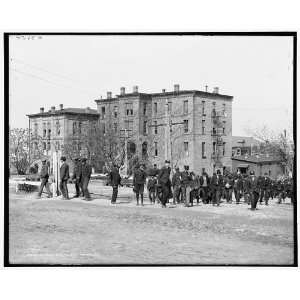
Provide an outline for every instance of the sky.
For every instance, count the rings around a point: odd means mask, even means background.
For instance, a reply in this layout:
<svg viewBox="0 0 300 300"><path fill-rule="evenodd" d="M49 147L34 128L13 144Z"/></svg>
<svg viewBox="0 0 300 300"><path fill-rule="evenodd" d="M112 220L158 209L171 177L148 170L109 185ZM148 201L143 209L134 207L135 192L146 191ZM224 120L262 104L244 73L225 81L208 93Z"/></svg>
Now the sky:
<svg viewBox="0 0 300 300"><path fill-rule="evenodd" d="M232 122L233 135L250 135L248 130L266 126L278 134L285 129L292 132L293 102L293 50L292 37L208 36L61 36L10 36L10 67L9 71L10 81L9 102L11 127L28 127L28 119L25 115L39 112L40 107L45 107L45 111L63 102L64 107L84 107L97 108L94 100L106 95L107 91L112 91L113 95L120 93L120 87L126 87L126 92L132 91L134 85L139 86L139 92L159 92L163 89L173 90L174 84L179 84L181 89L205 90L207 84L209 92L218 86L220 94L233 95Z"/></svg>

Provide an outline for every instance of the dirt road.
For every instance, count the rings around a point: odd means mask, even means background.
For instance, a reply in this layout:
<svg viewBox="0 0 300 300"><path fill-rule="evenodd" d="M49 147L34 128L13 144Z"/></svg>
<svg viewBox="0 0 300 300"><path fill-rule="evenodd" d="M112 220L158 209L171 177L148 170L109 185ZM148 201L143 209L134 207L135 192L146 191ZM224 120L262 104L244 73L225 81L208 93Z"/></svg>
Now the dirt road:
<svg viewBox="0 0 300 300"><path fill-rule="evenodd" d="M249 210L245 204L226 204L216 207L201 204L197 207L189 208L180 207L163 209L156 205L147 204L143 207L136 207L133 202L122 200L117 206L109 206L109 200L99 199L89 202L81 200L56 200L44 198L37 200L32 197L12 193L10 197L10 263L69 264L278 264L293 264L293 207L288 204L277 205L273 200L268 208L263 205L255 212Z"/></svg>

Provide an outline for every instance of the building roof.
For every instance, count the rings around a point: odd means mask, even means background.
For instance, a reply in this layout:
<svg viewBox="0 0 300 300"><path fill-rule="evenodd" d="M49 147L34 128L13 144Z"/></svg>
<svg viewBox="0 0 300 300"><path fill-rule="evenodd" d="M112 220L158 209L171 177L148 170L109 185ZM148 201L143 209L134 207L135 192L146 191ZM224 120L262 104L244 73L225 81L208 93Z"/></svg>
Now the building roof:
<svg viewBox="0 0 300 300"><path fill-rule="evenodd" d="M99 116L99 114L97 110L89 108L64 108L62 109L57 109L53 111L52 110L33 114L29 114L26 116L31 117L39 117L55 115L71 114L75 115L74 114L78 115L79 114L84 115L95 116Z"/></svg>
<svg viewBox="0 0 300 300"><path fill-rule="evenodd" d="M271 155L264 154L260 154L258 155L246 155L236 156L232 157L232 160L251 163L262 164L270 163L281 162L281 159L278 157Z"/></svg>
<svg viewBox="0 0 300 300"><path fill-rule="evenodd" d="M232 147L250 147L251 145L254 146L259 146L260 142L254 138L253 137L241 136L232 136Z"/></svg>
<svg viewBox="0 0 300 300"><path fill-rule="evenodd" d="M153 97L172 96L188 94L191 94L199 96L215 98L222 98L225 100L230 100L230 102L233 98L233 96L216 93L212 93L196 90L180 90L178 91L163 92L157 93L126 93L123 95L116 95L116 97L109 98L97 99L95 101L96 103L106 101L114 101L120 98L135 97L139 97L148 98Z"/></svg>

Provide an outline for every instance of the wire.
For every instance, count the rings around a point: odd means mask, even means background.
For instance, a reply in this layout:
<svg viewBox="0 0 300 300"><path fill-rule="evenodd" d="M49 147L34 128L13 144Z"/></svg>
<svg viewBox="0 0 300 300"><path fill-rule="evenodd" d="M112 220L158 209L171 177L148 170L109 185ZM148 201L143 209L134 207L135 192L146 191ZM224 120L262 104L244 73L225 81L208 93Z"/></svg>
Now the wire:
<svg viewBox="0 0 300 300"><path fill-rule="evenodd" d="M70 88L74 89L75 88L85 94L91 96L92 94L86 91L84 91L80 89L78 89L78 87L71 86L69 85L59 84L44 78L28 72L21 71L17 69L13 68L10 68L10 70L14 71L21 74L46 82L54 85L59 86L66 88Z"/></svg>

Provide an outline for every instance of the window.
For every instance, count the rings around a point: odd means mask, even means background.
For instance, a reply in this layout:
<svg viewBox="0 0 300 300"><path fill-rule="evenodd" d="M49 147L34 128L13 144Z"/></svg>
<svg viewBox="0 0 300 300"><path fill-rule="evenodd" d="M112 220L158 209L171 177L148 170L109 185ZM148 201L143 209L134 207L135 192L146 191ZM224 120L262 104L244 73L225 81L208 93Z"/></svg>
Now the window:
<svg viewBox="0 0 300 300"><path fill-rule="evenodd" d="M50 142L47 142L47 150L50 150L51 148Z"/></svg>
<svg viewBox="0 0 300 300"><path fill-rule="evenodd" d="M82 123L80 121L78 124L78 133L81 134L82 127Z"/></svg>
<svg viewBox="0 0 300 300"><path fill-rule="evenodd" d="M101 109L101 116L103 120L105 117L105 113L106 113L104 105Z"/></svg>
<svg viewBox="0 0 300 300"><path fill-rule="evenodd" d="M205 142L202 142L202 158L206 158L205 151Z"/></svg>
<svg viewBox="0 0 300 300"><path fill-rule="evenodd" d="M145 141L142 145L142 155L144 158L147 157L148 151L147 141L146 143Z"/></svg>
<svg viewBox="0 0 300 300"><path fill-rule="evenodd" d="M189 146L188 142L184 142L184 152L187 157L189 154L189 147L187 146Z"/></svg>
<svg viewBox="0 0 300 300"><path fill-rule="evenodd" d="M48 138L51 138L51 129L48 129Z"/></svg>
<svg viewBox="0 0 300 300"><path fill-rule="evenodd" d="M125 129L132 131L133 129L133 121L127 120L125 120Z"/></svg>
<svg viewBox="0 0 300 300"><path fill-rule="evenodd" d="M43 150L46 150L47 149L46 142L43 142Z"/></svg>
<svg viewBox="0 0 300 300"><path fill-rule="evenodd" d="M117 118L118 116L118 106L114 106L114 117Z"/></svg>
<svg viewBox="0 0 300 300"><path fill-rule="evenodd" d="M43 123L43 137L46 137L47 132L46 127L46 123ZM46 149L45 148L45 150L46 150Z"/></svg>
<svg viewBox="0 0 300 300"><path fill-rule="evenodd" d="M223 121L223 135L225 135L226 121Z"/></svg>
<svg viewBox="0 0 300 300"><path fill-rule="evenodd" d="M168 113L171 114L172 112L172 102L168 102Z"/></svg>
<svg viewBox="0 0 300 300"><path fill-rule="evenodd" d="M57 141L56 140L55 146L56 150L60 150L60 143Z"/></svg>
<svg viewBox="0 0 300 300"><path fill-rule="evenodd" d="M223 143L223 156L225 156L225 147L226 143L224 141Z"/></svg>
<svg viewBox="0 0 300 300"><path fill-rule="evenodd" d="M73 122L73 135L75 135L77 131L77 123L75 122Z"/></svg>
<svg viewBox="0 0 300 300"><path fill-rule="evenodd" d="M103 125L103 133L105 136L106 132L106 127L104 123Z"/></svg>
<svg viewBox="0 0 300 300"><path fill-rule="evenodd" d="M216 142L213 142L213 155L217 154L216 153Z"/></svg>
<svg viewBox="0 0 300 300"><path fill-rule="evenodd" d="M147 121L144 121L143 126L143 134L146 135L147 133Z"/></svg>
<svg viewBox="0 0 300 300"><path fill-rule="evenodd" d="M216 135L217 133L216 129L217 128L213 127L212 135Z"/></svg>
<svg viewBox="0 0 300 300"><path fill-rule="evenodd" d="M205 101L202 101L202 115L205 115Z"/></svg>
<svg viewBox="0 0 300 300"><path fill-rule="evenodd" d="M56 135L59 136L60 134L60 122L58 121L56 121Z"/></svg>
<svg viewBox="0 0 300 300"><path fill-rule="evenodd" d="M157 121L154 121L154 134L158 134L158 132Z"/></svg>
<svg viewBox="0 0 300 300"><path fill-rule="evenodd" d="M157 103L155 101L154 106L154 114L157 114Z"/></svg>
<svg viewBox="0 0 300 300"><path fill-rule="evenodd" d="M133 103L126 103L126 115L128 116L132 116L133 114Z"/></svg>
<svg viewBox="0 0 300 300"><path fill-rule="evenodd" d="M226 105L227 104L223 103L223 114L225 117L226 109Z"/></svg>
<svg viewBox="0 0 300 300"><path fill-rule="evenodd" d="M187 133L189 130L188 124L188 120L184 120L184 133Z"/></svg>
<svg viewBox="0 0 300 300"><path fill-rule="evenodd" d="M156 142L154 142L154 155L157 156L158 156L158 143Z"/></svg>
<svg viewBox="0 0 300 300"><path fill-rule="evenodd" d="M117 133L117 123L114 123L114 132Z"/></svg>
<svg viewBox="0 0 300 300"><path fill-rule="evenodd" d="M188 114L188 100L185 100L183 104L183 112L184 114Z"/></svg>
<svg viewBox="0 0 300 300"><path fill-rule="evenodd" d="M38 125L36 122L34 125L34 135L38 135Z"/></svg>
<svg viewBox="0 0 300 300"><path fill-rule="evenodd" d="M143 103L143 115L146 115L147 109L147 103Z"/></svg>
<svg viewBox="0 0 300 300"><path fill-rule="evenodd" d="M202 134L205 135L205 120L202 120Z"/></svg>
<svg viewBox="0 0 300 300"><path fill-rule="evenodd" d="M205 171L205 168L202 168L202 175Z"/></svg>

